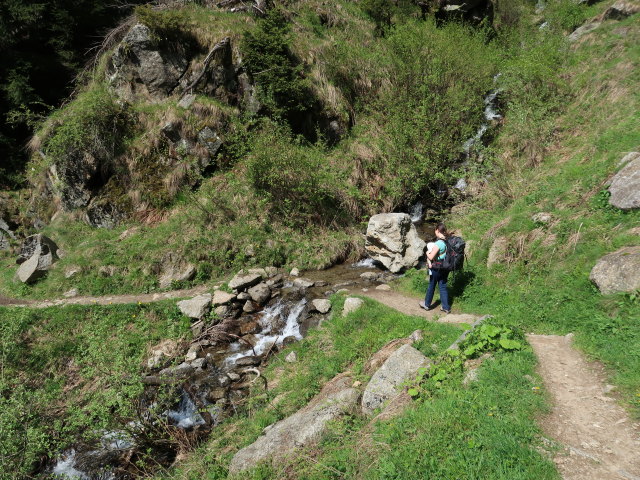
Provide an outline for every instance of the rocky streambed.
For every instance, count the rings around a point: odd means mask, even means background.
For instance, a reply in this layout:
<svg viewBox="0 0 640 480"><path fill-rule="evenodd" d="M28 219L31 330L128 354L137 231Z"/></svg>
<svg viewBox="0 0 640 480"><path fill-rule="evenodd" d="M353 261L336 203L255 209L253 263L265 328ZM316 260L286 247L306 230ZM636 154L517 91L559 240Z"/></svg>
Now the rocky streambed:
<svg viewBox="0 0 640 480"><path fill-rule="evenodd" d="M331 315L331 304L327 297L341 290L374 288L393 279L396 275L380 269L380 264L370 258L354 264L340 265L324 271L306 272L302 278L297 271L286 273L274 268L240 271L229 283L229 291L218 290L179 302L178 306L184 314L192 318L193 340L183 343L167 340L154 347L148 359L142 381L145 386L144 392L137 405L137 418L130 419L115 430L94 432L94 440L79 442L43 468L41 473L59 478L70 478L88 480L114 480L136 478L148 474L138 466L141 460L152 458L158 467L167 467L173 464L182 452L191 448L214 431L218 424L241 408L251 388L267 388L266 380L260 373L272 355L291 343L299 340Z"/></svg>

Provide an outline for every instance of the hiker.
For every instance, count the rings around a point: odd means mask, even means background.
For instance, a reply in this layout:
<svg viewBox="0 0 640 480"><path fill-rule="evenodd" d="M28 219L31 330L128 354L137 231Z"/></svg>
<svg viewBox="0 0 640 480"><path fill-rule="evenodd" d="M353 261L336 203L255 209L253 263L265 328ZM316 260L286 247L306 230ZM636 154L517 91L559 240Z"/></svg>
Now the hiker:
<svg viewBox="0 0 640 480"><path fill-rule="evenodd" d="M426 310L430 310L434 308L432 304L436 284L438 285L440 294L441 310L446 313L451 312L447 287L447 282L449 270L440 267L445 257L447 247L445 241L449 234L444 224L439 222L435 230L435 235L437 238L435 245L427 254L427 261L430 273L429 284L424 302L419 303L420 307Z"/></svg>

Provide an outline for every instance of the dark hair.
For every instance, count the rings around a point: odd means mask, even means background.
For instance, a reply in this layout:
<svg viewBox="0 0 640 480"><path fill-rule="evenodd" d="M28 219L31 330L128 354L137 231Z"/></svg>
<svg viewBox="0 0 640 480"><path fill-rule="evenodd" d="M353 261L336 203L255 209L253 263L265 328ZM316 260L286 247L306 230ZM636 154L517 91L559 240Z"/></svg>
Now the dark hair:
<svg viewBox="0 0 640 480"><path fill-rule="evenodd" d="M435 230L440 232L440 233L446 237L447 237L450 235L444 223L438 223Z"/></svg>

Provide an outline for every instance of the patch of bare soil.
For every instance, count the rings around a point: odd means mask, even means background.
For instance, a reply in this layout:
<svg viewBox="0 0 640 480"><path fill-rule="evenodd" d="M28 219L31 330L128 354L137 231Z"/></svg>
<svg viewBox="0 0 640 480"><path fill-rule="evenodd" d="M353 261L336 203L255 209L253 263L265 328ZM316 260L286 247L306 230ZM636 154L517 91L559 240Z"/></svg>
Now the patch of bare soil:
<svg viewBox="0 0 640 480"><path fill-rule="evenodd" d="M640 480L640 426L631 422L625 410L609 395L611 387L606 385L604 369L594 362L588 362L578 351L572 348L570 337L547 335L527 335L528 339L538 357L540 374L546 388L553 398L553 411L540 422L546 434L564 447L553 459L564 480Z"/></svg>
<svg viewBox="0 0 640 480"><path fill-rule="evenodd" d="M365 292L357 290L352 291L352 293L373 299L387 306L407 315L424 317L430 320L446 323L466 323L471 324L477 320L480 316L465 314L446 314L437 307L433 310L427 311L420 307L419 303L423 298L410 297L395 291L387 291L372 289Z"/></svg>

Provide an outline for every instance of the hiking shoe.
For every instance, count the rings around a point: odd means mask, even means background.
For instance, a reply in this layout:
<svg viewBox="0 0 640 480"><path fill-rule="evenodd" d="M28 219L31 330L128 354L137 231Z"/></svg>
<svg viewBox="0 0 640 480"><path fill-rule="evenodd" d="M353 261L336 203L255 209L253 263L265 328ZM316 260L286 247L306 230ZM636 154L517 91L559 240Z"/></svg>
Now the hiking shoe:
<svg viewBox="0 0 640 480"><path fill-rule="evenodd" d="M450 314L451 312L451 310L447 310L442 308L440 308L441 311L447 314Z"/></svg>
<svg viewBox="0 0 640 480"><path fill-rule="evenodd" d="M421 308L427 311L431 310L434 307L428 307L426 306L424 301L420 301L419 304L420 308Z"/></svg>

